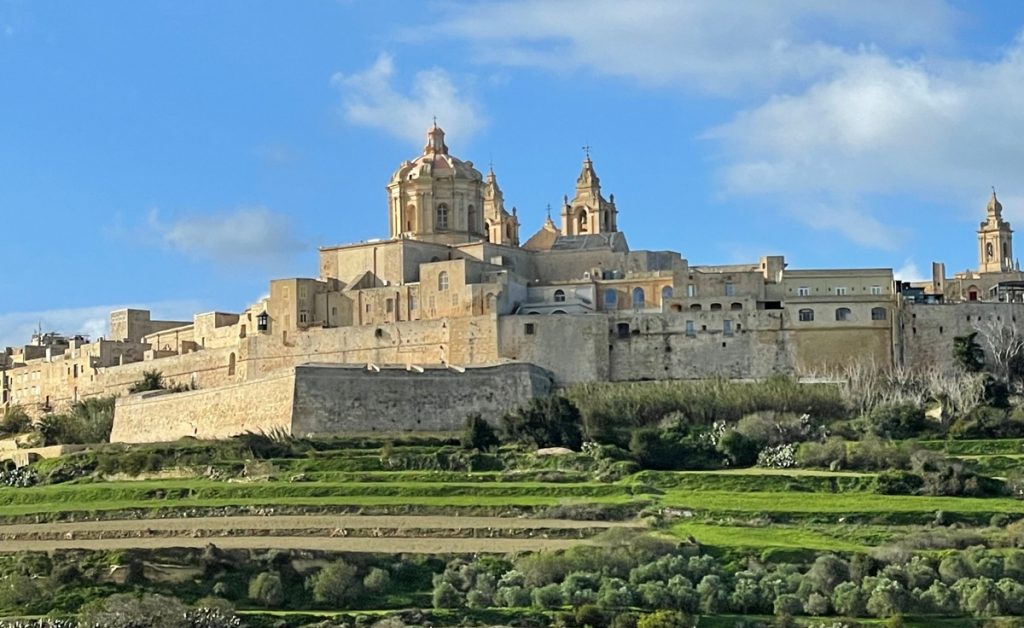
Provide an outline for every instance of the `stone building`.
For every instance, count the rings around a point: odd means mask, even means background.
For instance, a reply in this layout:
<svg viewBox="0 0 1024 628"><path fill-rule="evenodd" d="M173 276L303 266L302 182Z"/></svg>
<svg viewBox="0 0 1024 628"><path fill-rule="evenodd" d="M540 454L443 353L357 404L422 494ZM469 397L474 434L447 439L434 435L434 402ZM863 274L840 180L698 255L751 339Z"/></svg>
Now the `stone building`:
<svg viewBox="0 0 1024 628"><path fill-rule="evenodd" d="M633 250L620 230L614 195L605 196L593 160L585 155L572 198L565 197L558 225L550 217L521 245L517 209L508 210L494 170L485 174L450 153L443 130L433 125L421 155L402 163L386 185L389 238L320 248L318 276L272 279L267 297L240 313L202 312L189 321L153 321L145 310L122 310L111 314L110 339L51 339L51 345L7 349L0 374L3 405L21 405L36 415L90 396L123 394L147 370L159 370L167 381L197 389L186 393L122 397L117 406L115 440L157 440L183 436L220 437L251 429L281 428L305 432L375 428L374 416L391 429L457 428L468 411L498 412L555 387L581 382L707 378L763 378L774 374L813 375L852 361L867 361L882 367L919 359L940 360L953 335L972 325L969 316L1003 316L1000 306L1012 307L1011 287L1022 279L1012 258L1012 232L994 195L979 233L979 269L945 279L942 264L935 264L936 279L921 285L896 283L891 269L790 269L783 256L764 256L750 263L724 266L692 265L677 252ZM422 398L448 407L423 407Z"/></svg>

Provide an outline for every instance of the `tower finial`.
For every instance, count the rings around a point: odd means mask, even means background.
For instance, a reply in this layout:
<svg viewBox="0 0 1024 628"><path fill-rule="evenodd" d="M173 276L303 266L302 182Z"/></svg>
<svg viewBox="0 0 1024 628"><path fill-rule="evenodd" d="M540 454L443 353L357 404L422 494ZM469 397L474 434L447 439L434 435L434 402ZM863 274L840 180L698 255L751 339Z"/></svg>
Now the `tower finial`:
<svg viewBox="0 0 1024 628"><path fill-rule="evenodd" d="M592 147L588 144L586 144L581 148L584 150L585 154L585 159L589 161L590 159L590 152Z"/></svg>
<svg viewBox="0 0 1024 628"><path fill-rule="evenodd" d="M435 114L433 117L433 127L436 128L437 128L437 117Z"/></svg>
<svg viewBox="0 0 1024 628"><path fill-rule="evenodd" d="M551 220L551 206L549 202L546 207L547 213L547 219L550 220Z"/></svg>

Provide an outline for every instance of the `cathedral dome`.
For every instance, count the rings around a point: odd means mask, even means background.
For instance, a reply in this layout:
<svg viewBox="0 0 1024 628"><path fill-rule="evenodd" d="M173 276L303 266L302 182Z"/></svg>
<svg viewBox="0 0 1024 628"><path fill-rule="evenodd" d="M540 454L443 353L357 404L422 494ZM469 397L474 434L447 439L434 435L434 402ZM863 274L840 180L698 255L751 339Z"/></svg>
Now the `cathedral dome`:
<svg viewBox="0 0 1024 628"><path fill-rule="evenodd" d="M391 178L391 183L396 183L402 181L411 181L422 178L429 178L458 179L476 181L483 181L483 175L475 169L471 161L463 161L449 154L448 148L444 141L444 131L435 124L427 132L427 143L421 155L413 160L404 162L394 173Z"/></svg>

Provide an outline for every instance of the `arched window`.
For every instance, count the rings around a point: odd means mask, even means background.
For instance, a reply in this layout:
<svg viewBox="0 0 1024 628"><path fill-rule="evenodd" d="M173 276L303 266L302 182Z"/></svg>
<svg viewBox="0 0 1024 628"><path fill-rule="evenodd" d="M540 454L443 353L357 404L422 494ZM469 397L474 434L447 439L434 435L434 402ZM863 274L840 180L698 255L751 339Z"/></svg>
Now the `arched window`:
<svg viewBox="0 0 1024 628"><path fill-rule="evenodd" d="M701 311L702 307L700 304L693 304L689 307L691 311Z"/></svg>
<svg viewBox="0 0 1024 628"><path fill-rule="evenodd" d="M584 234L588 232L588 223L587 214L583 207L577 209L577 233Z"/></svg>
<svg viewBox="0 0 1024 628"><path fill-rule="evenodd" d="M722 305L719 303L712 303L710 306L710 310L713 311L718 311L722 310Z"/></svg>
<svg viewBox="0 0 1024 628"><path fill-rule="evenodd" d="M673 294L673 290L672 286L664 286L661 292L661 296L662 300L666 300L672 298Z"/></svg>
<svg viewBox="0 0 1024 628"><path fill-rule="evenodd" d="M617 305L617 293L614 289L609 289L604 291L604 303L607 308L615 308Z"/></svg>
<svg viewBox="0 0 1024 628"><path fill-rule="evenodd" d="M436 227L439 229L448 229L449 223L449 211L448 206L444 203L442 203L437 206L436 217Z"/></svg>
<svg viewBox="0 0 1024 628"><path fill-rule="evenodd" d="M738 302L735 302L731 303L730 308L733 311L740 311L744 308L743 307L742 303Z"/></svg>
<svg viewBox="0 0 1024 628"><path fill-rule="evenodd" d="M555 314L565 314L567 313L563 310L555 310L551 313L554 315Z"/></svg>
<svg viewBox="0 0 1024 628"><path fill-rule="evenodd" d="M234 376L236 369L236 358L235 353L231 352L229 356L228 367L228 376Z"/></svg>
<svg viewBox="0 0 1024 628"><path fill-rule="evenodd" d="M438 276L438 291L447 291L449 286L449 279L447 271L441 271Z"/></svg>
<svg viewBox="0 0 1024 628"><path fill-rule="evenodd" d="M476 210L474 205L470 204L467 208L467 230L470 232L477 232L477 221Z"/></svg>
<svg viewBox="0 0 1024 628"><path fill-rule="evenodd" d="M610 221L610 213L607 209L604 212L604 222L606 230L611 228Z"/></svg>
<svg viewBox="0 0 1024 628"><path fill-rule="evenodd" d="M887 319L887 312L885 308L881 307L876 307L871 309L871 316L872 320L879 321Z"/></svg>
<svg viewBox="0 0 1024 628"><path fill-rule="evenodd" d="M514 240L513 239L513 228L511 223L507 223L506 226L506 238L510 241Z"/></svg>
<svg viewBox="0 0 1024 628"><path fill-rule="evenodd" d="M852 316L852 311L848 308L842 307L836 309L835 314L836 321L847 321L851 320Z"/></svg>
<svg viewBox="0 0 1024 628"><path fill-rule="evenodd" d="M810 322L814 320L814 309L800 309L799 312L799 321L804 322Z"/></svg>
<svg viewBox="0 0 1024 628"><path fill-rule="evenodd" d="M565 302L566 299L564 290L559 289L554 292L553 297L555 302Z"/></svg>
<svg viewBox="0 0 1024 628"><path fill-rule="evenodd" d="M645 303L645 294L643 288L639 287L635 287L632 292L632 300L634 308L640 308L644 307Z"/></svg>
<svg viewBox="0 0 1024 628"><path fill-rule="evenodd" d="M987 242L989 243L986 243L986 257L990 259L993 255L993 247L991 242Z"/></svg>

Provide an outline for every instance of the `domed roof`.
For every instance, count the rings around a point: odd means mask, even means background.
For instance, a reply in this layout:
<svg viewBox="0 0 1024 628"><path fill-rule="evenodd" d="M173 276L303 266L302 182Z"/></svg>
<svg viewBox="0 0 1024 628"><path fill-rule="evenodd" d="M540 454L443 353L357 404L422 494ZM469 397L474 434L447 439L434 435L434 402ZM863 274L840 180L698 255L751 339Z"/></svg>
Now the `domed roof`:
<svg viewBox="0 0 1024 628"><path fill-rule="evenodd" d="M993 189L992 195L988 203L987 208L988 213L993 213L1000 214L1003 208L1000 202L998 201L995 190Z"/></svg>
<svg viewBox="0 0 1024 628"><path fill-rule="evenodd" d="M444 141L444 131L435 124L427 132L427 143L421 155L413 160L404 162L394 173L391 178L392 184L401 181L409 181L424 177L465 179L479 181L483 180L482 174L475 169L471 161L463 161L449 154L448 148Z"/></svg>

